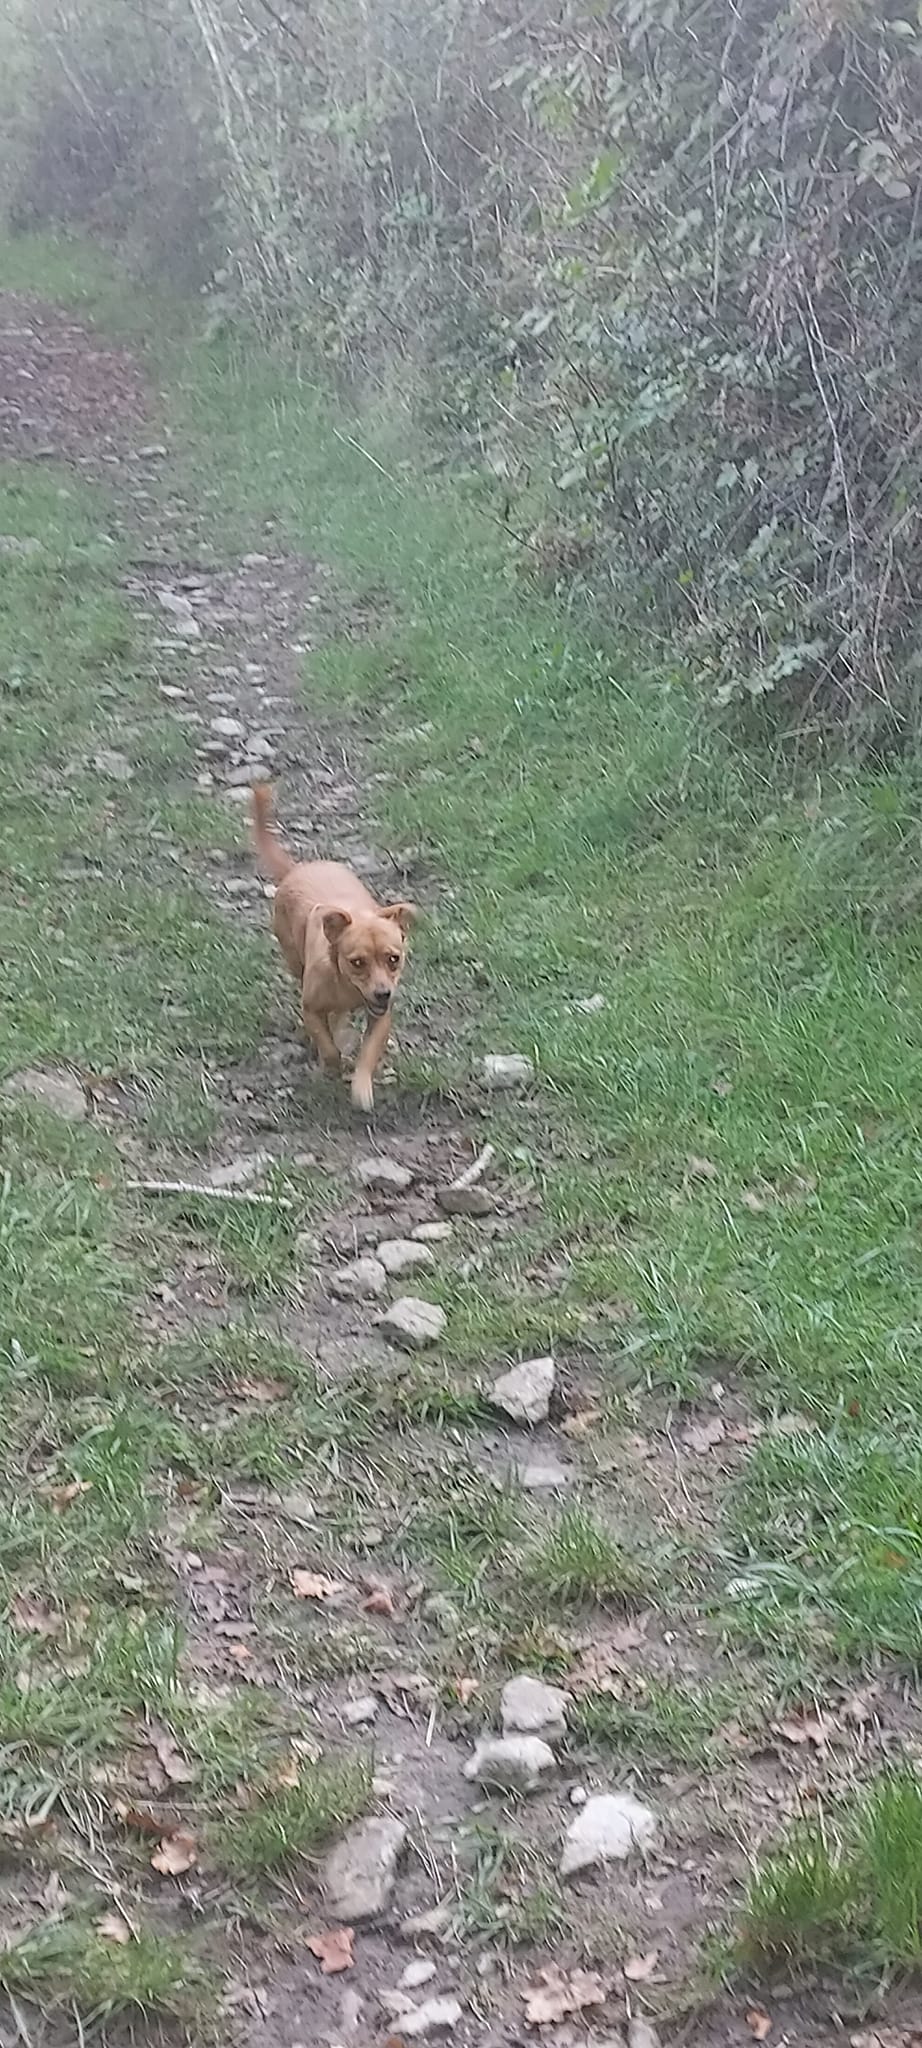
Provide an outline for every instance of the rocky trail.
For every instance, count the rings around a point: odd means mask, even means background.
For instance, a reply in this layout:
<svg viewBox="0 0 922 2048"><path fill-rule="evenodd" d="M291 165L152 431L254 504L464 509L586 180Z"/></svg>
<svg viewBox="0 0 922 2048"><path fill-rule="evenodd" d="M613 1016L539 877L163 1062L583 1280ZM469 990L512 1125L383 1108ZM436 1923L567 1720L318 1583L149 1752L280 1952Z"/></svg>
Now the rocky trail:
<svg viewBox="0 0 922 2048"><path fill-rule="evenodd" d="M794 1811L811 1783L849 1780L855 1741L877 1741L872 1714L838 1734L751 1729L728 1687L734 1666L688 1588L661 1607L613 1539L593 1567L594 1509L647 1517L651 1548L668 1558L672 1530L699 1547L713 1523L713 1452L725 1479L745 1453L752 1421L729 1389L714 1420L608 1411L592 1355L452 1357L451 1281L488 1269L492 1247L540 1211L539 1176L511 1161L498 1127L508 1095L525 1102L538 1145L546 1114L522 1049L483 1046L484 1067L462 1091L431 1076L451 1015L407 985L397 1042L373 1126L355 1120L346 1093L317 1077L297 1039L295 1007L267 937L267 895L246 848L242 811L253 779L274 779L283 833L301 851L349 861L384 896L408 893L432 909L444 884L427 851L374 844L375 770L359 720L310 714L303 677L315 646L371 628L378 599L343 592L333 566L295 556L273 529L227 560L214 541L215 506L194 503L159 404L133 358L60 311L9 296L0 305L0 453L104 486L170 744L170 801L201 809L197 854L162 828L157 850L265 960L265 1031L241 1061L201 1072L213 1126L204 1150L152 1141L136 1117L145 1077L22 1069L5 1084L77 1124L90 1120L115 1148L125 1180L126 1229L163 1230L161 1268L136 1320L145 1356L193 1342L206 1365L165 1399L167 1420L239 1446L222 1482L207 1484L165 1454L152 1565L182 1625L178 1685L199 1711L239 1712L272 1734L271 1761L256 1784L225 1782L189 1754L181 1720L119 1731L118 1795L97 1770L90 1803L58 1815L65 1884L92 1881L133 1940L141 1923L192 1941L216 1970L220 2038L259 2048L381 2048L428 2038L467 2048L655 2048L656 2042L831 2044L859 2024L823 1998L769 2012L755 1991L698 1998L700 1942L722 1927L755 1837ZM100 860L118 845L122 794L144 773L147 721L101 703L94 764L107 824ZM5 1940L55 1913L52 1879L21 1847L6 1869ZM644 1754L644 1701L651 1684L659 1702L706 1687L711 1724ZM77 2040L73 2019L16 1998L2 2021L4 2041ZM284 1240L284 1272L248 1293L220 1236L238 1227L255 1233L261 1283ZM311 1388L291 1420L293 1358L309 1365ZM139 2038L135 2021L101 2019L109 2039ZM236 1372L218 1343L230 1329L241 1336Z"/></svg>

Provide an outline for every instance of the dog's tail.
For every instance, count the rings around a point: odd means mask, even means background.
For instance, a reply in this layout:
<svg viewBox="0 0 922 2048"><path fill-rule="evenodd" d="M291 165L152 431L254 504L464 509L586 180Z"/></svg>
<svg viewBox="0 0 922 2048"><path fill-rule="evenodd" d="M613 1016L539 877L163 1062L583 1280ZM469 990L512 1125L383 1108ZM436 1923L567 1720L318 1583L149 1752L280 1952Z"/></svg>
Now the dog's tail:
<svg viewBox="0 0 922 2048"><path fill-rule="evenodd" d="M275 883L280 883L295 865L292 855L281 845L272 822L272 800L269 786L263 783L257 783L252 787L251 794L253 839L258 858L269 876Z"/></svg>

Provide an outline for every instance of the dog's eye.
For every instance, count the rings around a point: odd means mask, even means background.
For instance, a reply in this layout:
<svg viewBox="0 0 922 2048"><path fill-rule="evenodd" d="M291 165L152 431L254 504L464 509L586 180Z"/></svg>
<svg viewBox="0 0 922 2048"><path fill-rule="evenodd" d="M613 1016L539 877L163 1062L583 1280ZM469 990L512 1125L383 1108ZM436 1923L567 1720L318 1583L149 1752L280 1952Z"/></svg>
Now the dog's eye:
<svg viewBox="0 0 922 2048"><path fill-rule="evenodd" d="M352 959L350 964L354 971L359 972L365 968L366 963L365 958L360 956Z"/></svg>
<svg viewBox="0 0 922 2048"><path fill-rule="evenodd" d="M396 971L400 964L400 956L396 954L391 954L387 956L386 965L390 971Z"/></svg>

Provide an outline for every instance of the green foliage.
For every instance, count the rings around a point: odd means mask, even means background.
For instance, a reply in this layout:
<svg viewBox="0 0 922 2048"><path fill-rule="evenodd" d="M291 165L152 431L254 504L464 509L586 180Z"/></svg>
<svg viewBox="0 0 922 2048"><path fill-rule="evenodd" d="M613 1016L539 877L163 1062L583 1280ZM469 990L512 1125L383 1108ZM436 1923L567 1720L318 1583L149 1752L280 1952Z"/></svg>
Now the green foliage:
<svg viewBox="0 0 922 2048"><path fill-rule="evenodd" d="M844 726L853 741L892 748L917 730L922 649L913 596L919 580L919 442L912 396L919 342L922 29L895 6L863 0L741 0L730 34L723 0L579 0L527 10L496 0L486 25L479 0L398 0L382 11L357 1L240 10L231 0L166 0L155 16L106 0L42 1L4 29L10 83L0 107L0 187L12 195L13 219L77 220L118 232L140 262L184 281L210 276L213 327L233 326L242 311L352 374L399 380L426 412L465 437L473 469L498 500L521 568L558 587L589 586L622 623L682 650L706 707L761 737L788 726L801 738Z"/></svg>
<svg viewBox="0 0 922 2048"><path fill-rule="evenodd" d="M922 1960L922 1882L922 1780L905 1766L881 1775L834 1826L820 1818L796 1824L784 1841L767 1855L752 1877L745 1904L739 1945L741 1959L762 1969L804 1972L831 1965L917 1971Z"/></svg>

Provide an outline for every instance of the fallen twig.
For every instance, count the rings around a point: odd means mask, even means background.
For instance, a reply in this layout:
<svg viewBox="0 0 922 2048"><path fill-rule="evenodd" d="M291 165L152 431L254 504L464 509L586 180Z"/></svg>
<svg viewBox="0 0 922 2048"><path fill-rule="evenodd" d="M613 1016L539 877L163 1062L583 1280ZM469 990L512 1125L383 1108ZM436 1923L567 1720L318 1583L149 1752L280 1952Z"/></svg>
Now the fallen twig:
<svg viewBox="0 0 922 2048"><path fill-rule="evenodd" d="M286 1198L247 1190L219 1188L210 1185L176 1180L132 1180L127 1183L128 1191L153 1197L166 1196L182 1196L208 1199L220 1202L240 1203L291 1210L294 1204Z"/></svg>
<svg viewBox="0 0 922 2048"><path fill-rule="evenodd" d="M471 1164L450 1184L453 1190L461 1190L469 1188L477 1184L487 1172L495 1156L495 1147L488 1142Z"/></svg>

